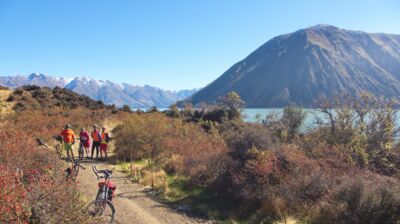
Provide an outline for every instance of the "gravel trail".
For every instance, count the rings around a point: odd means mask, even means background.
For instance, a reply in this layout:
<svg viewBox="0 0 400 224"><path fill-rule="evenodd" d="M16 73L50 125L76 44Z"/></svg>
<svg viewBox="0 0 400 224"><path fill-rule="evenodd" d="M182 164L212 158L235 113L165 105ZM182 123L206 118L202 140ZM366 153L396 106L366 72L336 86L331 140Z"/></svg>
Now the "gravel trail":
<svg viewBox="0 0 400 224"><path fill-rule="evenodd" d="M152 198L151 194L149 194L149 189L131 181L129 179L125 173L116 170L114 165L112 165L102 162L95 162L90 160L88 161L83 161L82 164L86 169L86 170L81 169L78 178L80 191L91 200L94 200L97 190L97 185L98 181L91 168L92 165L96 165L98 169L108 169L113 170L112 181L117 186L115 199L113 199L113 203L116 209L116 223L128 224L186 224L209 223L213 223L215 222L190 217L171 208L163 204Z"/></svg>

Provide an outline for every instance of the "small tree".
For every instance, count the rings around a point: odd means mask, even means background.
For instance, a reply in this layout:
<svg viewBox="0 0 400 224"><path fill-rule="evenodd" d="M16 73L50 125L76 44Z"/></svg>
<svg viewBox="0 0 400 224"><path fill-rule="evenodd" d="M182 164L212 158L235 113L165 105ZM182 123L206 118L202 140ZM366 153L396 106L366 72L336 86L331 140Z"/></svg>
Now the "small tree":
<svg viewBox="0 0 400 224"><path fill-rule="evenodd" d="M172 104L169 109L170 110L168 110L165 112L167 116L171 117L176 118L180 117L180 112L176 104Z"/></svg>
<svg viewBox="0 0 400 224"><path fill-rule="evenodd" d="M123 106L120 110L124 112L132 112L131 107L130 106L125 104L124 106L123 104Z"/></svg>
<svg viewBox="0 0 400 224"><path fill-rule="evenodd" d="M229 113L229 119L241 118L241 111L243 108L245 104L245 103L236 92L232 91L233 92L230 92L226 95L222 97L220 97L219 102L223 109L228 111Z"/></svg>
<svg viewBox="0 0 400 224"><path fill-rule="evenodd" d="M291 142L298 133L300 128L302 125L306 116L306 112L301 108L299 107L289 106L284 109L283 113L282 122L286 128L288 137L288 141Z"/></svg>

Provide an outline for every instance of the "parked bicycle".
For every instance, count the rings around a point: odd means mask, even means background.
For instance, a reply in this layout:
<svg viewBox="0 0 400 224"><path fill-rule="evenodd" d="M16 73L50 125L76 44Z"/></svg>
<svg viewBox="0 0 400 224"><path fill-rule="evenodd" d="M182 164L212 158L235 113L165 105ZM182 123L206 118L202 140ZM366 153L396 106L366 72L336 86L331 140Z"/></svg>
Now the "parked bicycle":
<svg viewBox="0 0 400 224"><path fill-rule="evenodd" d="M97 179L104 178L104 181L98 182L98 192L95 200L88 205L87 209L87 213L92 216L100 218L106 222L104 223L109 223L109 224L113 223L115 214L115 209L111 201L112 201L116 187L111 181L112 170L97 170L96 166L92 166L93 171L97 177Z"/></svg>
<svg viewBox="0 0 400 224"><path fill-rule="evenodd" d="M63 151L62 137L59 135L57 136L53 136L53 137L57 142L57 143L54 147L55 150L58 157L61 159Z"/></svg>
<svg viewBox="0 0 400 224"><path fill-rule="evenodd" d="M49 147L42 139L38 138L36 138L37 147L44 147L48 149L49 149Z"/></svg>
<svg viewBox="0 0 400 224"><path fill-rule="evenodd" d="M84 146L82 141L83 140L79 138L75 138L80 141L78 151L78 159L81 160L84 158Z"/></svg>
<svg viewBox="0 0 400 224"><path fill-rule="evenodd" d="M72 165L65 170L66 174L66 178L69 179L76 180L77 177L79 172L80 168L85 169L85 167L80 164L78 160L70 159L68 159L68 162L71 162Z"/></svg>

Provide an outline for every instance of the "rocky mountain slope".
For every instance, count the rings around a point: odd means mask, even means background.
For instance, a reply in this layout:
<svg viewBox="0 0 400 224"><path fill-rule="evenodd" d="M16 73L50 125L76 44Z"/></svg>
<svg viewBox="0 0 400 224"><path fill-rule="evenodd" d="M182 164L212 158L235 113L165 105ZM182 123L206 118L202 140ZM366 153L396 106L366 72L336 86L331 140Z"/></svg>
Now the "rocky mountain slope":
<svg viewBox="0 0 400 224"><path fill-rule="evenodd" d="M341 29L330 25L318 25L313 27L302 29L292 33L278 36L267 42L241 61L235 64L213 82L192 96L190 100L195 104L202 102L213 102L230 91L236 91L246 103L247 107L261 108L266 107L281 107L294 104L310 107L314 106L315 100L322 95L331 98L336 94L345 93L356 95L362 92L368 92L376 96L400 97L400 35L377 33L368 33Z"/></svg>
<svg viewBox="0 0 400 224"><path fill-rule="evenodd" d="M182 100L188 97L196 91L195 89L191 90L172 91L168 91L147 85L143 86L132 85L124 83L120 84L109 81L97 80L87 77L76 77L71 79L48 76L41 74L34 73L28 76L16 75L18 76L12 76L0 77L0 85L6 86L12 88L19 87L25 85L36 85L42 87L48 87L53 88L57 86L66 88L80 94L85 95L95 100L100 100L107 104L114 104L117 106L128 105L135 108L147 108L152 106L161 107L167 107L179 100Z"/></svg>

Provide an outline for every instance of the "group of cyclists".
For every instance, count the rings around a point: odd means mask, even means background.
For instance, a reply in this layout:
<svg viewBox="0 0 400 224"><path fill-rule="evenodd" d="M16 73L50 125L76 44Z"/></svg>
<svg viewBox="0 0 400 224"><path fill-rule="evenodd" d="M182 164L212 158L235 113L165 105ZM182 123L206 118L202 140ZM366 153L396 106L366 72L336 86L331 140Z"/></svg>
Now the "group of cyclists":
<svg viewBox="0 0 400 224"><path fill-rule="evenodd" d="M74 132L71 128L71 125L67 124L64 129L57 138L57 139L62 141L63 146L67 154L67 161L71 162L72 165L65 170L67 180L76 180L79 172L80 168L85 169L85 167L81 166L79 160L74 160L73 146L75 143L75 139L79 139L80 142L79 147L79 159L83 159L84 155L86 151L86 158L89 159L89 158L93 159L94 151L96 151L96 159L99 159L99 150L100 152L100 160L107 159L107 154L110 138L106 128L102 127L100 131L97 125L93 125L93 129L90 134L83 128L80 129L79 138L76 138ZM104 178L104 181L98 182L98 190L96 198L86 208L86 212L90 215L100 217L107 223L113 224L115 213L115 208L112 203L112 201L116 187L111 180L112 170L97 170L96 166L92 166L93 171L97 177L97 179ZM46 145L39 139L37 139L39 145ZM91 146L91 155L89 155L90 151L90 144Z"/></svg>
<svg viewBox="0 0 400 224"><path fill-rule="evenodd" d="M96 159L99 159L99 151L100 153L100 160L107 159L107 156L109 148L109 144L110 138L106 128L102 127L100 131L97 125L93 125L93 129L90 135L85 129L86 128L81 128L79 134L79 138L76 138L74 132L71 128L71 125L67 124L64 129L60 134L64 149L66 150L68 160L71 156L74 160L73 146L75 143L75 139L79 139L80 143L79 148L79 159L83 159L84 155L84 152L86 152L86 159L93 159L94 153L96 150ZM90 152L90 144L91 146L91 155ZM89 140L91 136L92 141Z"/></svg>

